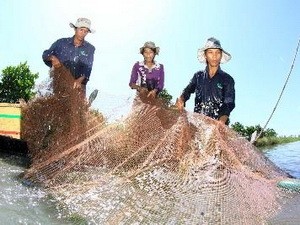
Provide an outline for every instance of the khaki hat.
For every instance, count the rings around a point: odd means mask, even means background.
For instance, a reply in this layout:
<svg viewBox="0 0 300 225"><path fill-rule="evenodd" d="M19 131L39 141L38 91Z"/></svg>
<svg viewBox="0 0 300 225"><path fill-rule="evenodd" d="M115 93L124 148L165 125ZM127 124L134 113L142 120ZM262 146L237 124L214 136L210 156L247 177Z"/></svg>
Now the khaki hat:
<svg viewBox="0 0 300 225"><path fill-rule="evenodd" d="M225 63L229 61L231 59L231 55L227 52L221 47L220 41L213 37L212 37L208 39L204 47L200 49L198 49L198 59L200 63L205 63L206 61L205 55L205 51L208 49L218 49L222 50L222 54L221 63Z"/></svg>
<svg viewBox="0 0 300 225"><path fill-rule="evenodd" d="M158 55L160 50L160 48L158 47L156 47L155 43L151 41L146 41L148 42L145 42L144 46L140 48L140 53L143 54L144 49L147 48L153 49L155 51L155 55Z"/></svg>
<svg viewBox="0 0 300 225"><path fill-rule="evenodd" d="M79 28L84 27L88 29L90 33L94 33L95 31L96 30L92 30L91 27L91 21L89 19L85 18L78 18L75 24L75 25L72 23L69 24L71 28Z"/></svg>

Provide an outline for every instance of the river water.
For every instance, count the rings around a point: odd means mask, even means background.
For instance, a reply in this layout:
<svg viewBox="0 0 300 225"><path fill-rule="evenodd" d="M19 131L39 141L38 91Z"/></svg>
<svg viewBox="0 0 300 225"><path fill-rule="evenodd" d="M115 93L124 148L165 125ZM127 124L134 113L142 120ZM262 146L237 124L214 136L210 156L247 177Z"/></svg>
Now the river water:
<svg viewBox="0 0 300 225"><path fill-rule="evenodd" d="M53 225L58 224L63 225L73 224L62 217L59 211L55 206L55 202L47 197L46 193L41 190L41 189L24 185L18 177L25 169L24 159L19 157L0 154L0 175L1 181L0 186L1 190L0 195L0 225L3 224L15 225L19 224L26 225ZM300 178L300 142L295 142L293 143L285 144L263 150L266 156L272 160L275 164L295 177Z"/></svg>
<svg viewBox="0 0 300 225"><path fill-rule="evenodd" d="M279 167L287 172L291 175L297 178L300 178L300 141L296 142L295 142L276 146L268 149L264 149L263 151L268 158L272 161Z"/></svg>
<svg viewBox="0 0 300 225"><path fill-rule="evenodd" d="M72 224L61 217L59 210L55 208L55 204L52 200L48 198L45 192L38 188L31 187L24 185L18 177L24 170L26 165L23 158L15 156L11 156L0 154L0 177L1 181L0 186L0 225L51 225L55 225Z"/></svg>

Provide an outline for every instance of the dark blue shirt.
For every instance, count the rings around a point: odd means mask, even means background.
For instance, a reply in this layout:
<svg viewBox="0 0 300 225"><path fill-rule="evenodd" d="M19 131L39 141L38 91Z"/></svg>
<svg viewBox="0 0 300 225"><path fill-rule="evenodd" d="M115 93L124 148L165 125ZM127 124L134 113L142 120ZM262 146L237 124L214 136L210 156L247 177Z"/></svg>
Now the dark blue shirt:
<svg viewBox="0 0 300 225"><path fill-rule="evenodd" d="M187 87L183 91L182 96L185 102L189 99L191 94L195 92L195 103L194 112L203 113L203 114L215 119L219 119L221 116L225 115L229 116L231 112L235 107L235 98L234 79L228 74L223 71L219 68L215 74L211 79L208 72L208 67L204 71L200 71L194 74L194 75Z"/></svg>
<svg viewBox="0 0 300 225"><path fill-rule="evenodd" d="M88 82L92 69L93 64L95 47L85 40L82 45L77 48L74 44L74 35L73 37L60 39L53 43L49 49L44 51L42 57L44 61L47 66L52 67L51 61L48 61L49 56L53 55L57 57L62 64L69 69L74 77L76 79L82 76L85 76L85 80L83 82L84 85Z"/></svg>

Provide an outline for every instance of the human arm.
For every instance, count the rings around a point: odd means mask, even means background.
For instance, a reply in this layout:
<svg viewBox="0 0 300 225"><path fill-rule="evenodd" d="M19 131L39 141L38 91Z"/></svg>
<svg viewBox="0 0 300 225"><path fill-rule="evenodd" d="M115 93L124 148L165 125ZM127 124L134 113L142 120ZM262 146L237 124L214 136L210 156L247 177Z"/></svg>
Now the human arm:
<svg viewBox="0 0 300 225"><path fill-rule="evenodd" d="M219 112L219 118L218 120L222 122L223 120L226 123L229 117L231 112L235 107L235 89L234 87L235 83L232 77L228 76L225 81L224 90L223 104L220 109Z"/></svg>
<svg viewBox="0 0 300 225"><path fill-rule="evenodd" d="M180 97L176 99L176 103L175 104L179 111L182 112L184 108L185 104L184 100L181 95Z"/></svg>
<svg viewBox="0 0 300 225"><path fill-rule="evenodd" d="M49 57L49 61L51 61L51 63L54 68L58 68L62 65L58 58L56 56L52 55Z"/></svg>
<svg viewBox="0 0 300 225"><path fill-rule="evenodd" d="M130 78L129 85L131 89L136 89L136 90L141 86L137 84L138 76L138 62L133 65Z"/></svg>
<svg viewBox="0 0 300 225"><path fill-rule="evenodd" d="M164 86L164 76L165 76L164 72L164 68L163 64L159 64L158 73L156 79L152 82L150 82L155 84L152 90L152 85L150 85L150 90L147 96L148 97L154 98L163 90ZM148 80L147 82L149 82Z"/></svg>
<svg viewBox="0 0 300 225"><path fill-rule="evenodd" d="M133 89L137 90L139 92L148 91L147 88L141 87L140 82L139 84L137 83L138 79L139 64L137 61L132 68L129 84L130 88Z"/></svg>
<svg viewBox="0 0 300 225"><path fill-rule="evenodd" d="M178 97L175 104L179 110L179 111L183 111L183 110L185 106L185 102L188 100L189 100L191 94L195 92L197 84L197 76L198 78L197 72L190 81L188 85L184 89L180 97Z"/></svg>
<svg viewBox="0 0 300 225"><path fill-rule="evenodd" d="M156 89L154 89L150 91L149 92L147 96L149 98L155 98L157 96L158 90Z"/></svg>
<svg viewBox="0 0 300 225"><path fill-rule="evenodd" d="M59 41L57 41L53 43L49 49L44 51L42 55L42 58L44 62L47 66L51 67L53 66L57 68L60 63L59 59L56 56L56 50L59 44Z"/></svg>
<svg viewBox="0 0 300 225"><path fill-rule="evenodd" d="M140 85L133 83L128 85L131 87L129 88L134 89L141 93L145 93L148 92L148 89L144 87L141 87Z"/></svg>
<svg viewBox="0 0 300 225"><path fill-rule="evenodd" d="M221 115L223 116L219 117L218 122L219 120L222 124L226 124L229 118L229 116L225 115Z"/></svg>
<svg viewBox="0 0 300 225"><path fill-rule="evenodd" d="M86 43L85 47L84 45L84 49L82 52L83 57L83 62L84 62L81 66L81 71L80 73L81 77L79 78L83 77L82 80L82 84L86 84L89 81L91 73L93 66L94 59L95 47L92 45L88 43Z"/></svg>
<svg viewBox="0 0 300 225"><path fill-rule="evenodd" d="M73 84L73 88L76 89L83 87L81 86L84 80L85 80L85 76L82 76L76 79L75 80Z"/></svg>

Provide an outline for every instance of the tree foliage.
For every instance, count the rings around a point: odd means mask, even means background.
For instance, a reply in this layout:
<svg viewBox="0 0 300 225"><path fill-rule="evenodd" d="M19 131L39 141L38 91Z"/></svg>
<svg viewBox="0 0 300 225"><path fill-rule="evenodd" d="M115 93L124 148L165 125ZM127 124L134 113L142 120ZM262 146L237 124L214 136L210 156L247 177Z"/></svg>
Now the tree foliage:
<svg viewBox="0 0 300 225"><path fill-rule="evenodd" d="M21 63L17 66L9 66L2 71L2 75L0 75L0 102L17 103L19 99L23 99L27 101L34 97L35 93L33 90L35 82L38 77L38 73L35 74L30 71L29 67L26 61L25 63Z"/></svg>
<svg viewBox="0 0 300 225"><path fill-rule="evenodd" d="M231 125L231 127L234 130L242 136L250 140L252 135L256 130L257 134L257 136L261 132L263 128L259 125L253 126L245 126L238 122L235 123ZM267 137L277 137L277 134L274 129L270 128L269 128L265 130L264 130L260 136L260 138Z"/></svg>
<svg viewBox="0 0 300 225"><path fill-rule="evenodd" d="M171 101L173 97L172 98L172 94L171 96L165 88L158 94L158 97L162 99L164 101L165 105L169 107L170 105L171 107L172 103Z"/></svg>

